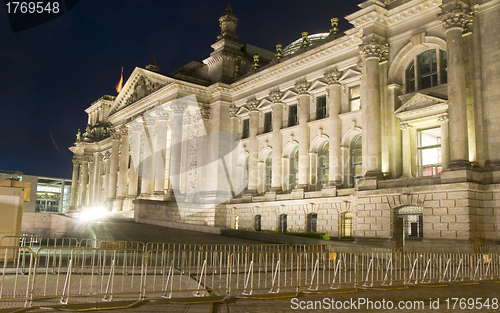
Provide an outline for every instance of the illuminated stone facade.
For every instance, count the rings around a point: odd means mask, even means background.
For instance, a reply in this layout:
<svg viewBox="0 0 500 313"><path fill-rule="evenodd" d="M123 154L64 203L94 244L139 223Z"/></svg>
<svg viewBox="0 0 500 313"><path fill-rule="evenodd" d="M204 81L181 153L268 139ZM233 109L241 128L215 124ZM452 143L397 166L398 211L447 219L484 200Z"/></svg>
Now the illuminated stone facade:
<svg viewBox="0 0 500 313"><path fill-rule="evenodd" d="M500 0L445 1L435 0L390 1L367 1L360 4L360 10L345 17L354 27L339 33L334 24L330 33L307 35L276 53L240 43L235 33L237 19L228 8L220 19L221 31L210 56L201 63L192 62L168 76L162 74L154 61L144 69L136 68L117 97L103 97L86 110L89 115L89 126L71 149L75 153L73 179L72 206L103 205L115 211L135 209L136 219L145 222L168 221L247 229L329 232L333 237L392 242L404 232L406 238L420 241L445 240L500 241L500 70ZM244 153L226 160L231 171L238 171L248 184L244 192L220 204L186 216L178 215L169 179L140 177L129 161L132 151L128 136L137 126L130 122L145 111L174 99L192 94L196 96L207 132L231 132L241 136ZM228 180L222 176L192 175L179 178L182 201L202 206L208 198L225 198L217 192ZM180 111L144 118L144 123L156 133L162 133L176 123L186 123L181 134L170 133L172 137L189 135L189 114ZM189 148L178 148L170 151L162 138L154 146L166 150L164 171L188 167ZM189 194L194 183L203 193Z"/></svg>

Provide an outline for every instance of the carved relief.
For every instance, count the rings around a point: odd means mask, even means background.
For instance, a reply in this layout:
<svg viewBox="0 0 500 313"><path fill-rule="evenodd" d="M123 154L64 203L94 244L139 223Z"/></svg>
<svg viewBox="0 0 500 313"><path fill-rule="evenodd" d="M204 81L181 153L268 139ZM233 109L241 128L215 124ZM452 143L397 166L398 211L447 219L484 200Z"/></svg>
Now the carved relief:
<svg viewBox="0 0 500 313"><path fill-rule="evenodd" d="M140 99L152 93L160 88L162 86L158 83L152 81L141 75L138 79L134 87L134 91L133 92L130 96L125 102L124 106L130 105L130 104L135 102Z"/></svg>

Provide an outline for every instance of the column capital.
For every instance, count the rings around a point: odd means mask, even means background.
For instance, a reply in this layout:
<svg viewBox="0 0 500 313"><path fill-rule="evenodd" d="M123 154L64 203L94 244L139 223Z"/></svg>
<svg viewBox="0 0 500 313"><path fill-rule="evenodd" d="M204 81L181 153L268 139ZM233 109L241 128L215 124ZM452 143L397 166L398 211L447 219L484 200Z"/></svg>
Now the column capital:
<svg viewBox="0 0 500 313"><path fill-rule="evenodd" d="M130 131L134 132L135 131L140 131L142 128L142 126L140 122L136 121L133 122L128 126Z"/></svg>
<svg viewBox="0 0 500 313"><path fill-rule="evenodd" d="M466 4L461 1L455 0L440 6L443 13L438 14L438 18L441 22L443 26L446 31L455 28L465 29L470 28L473 22L474 16L473 12L471 12L467 4Z"/></svg>
<svg viewBox="0 0 500 313"><path fill-rule="evenodd" d="M449 119L447 112L446 114L441 115L438 119L437 121L441 123L443 122L447 122Z"/></svg>
<svg viewBox="0 0 500 313"><path fill-rule="evenodd" d="M82 162L91 162L93 158L92 157L92 156L87 155L82 157Z"/></svg>
<svg viewBox="0 0 500 313"><path fill-rule="evenodd" d="M414 127L413 126L407 123L401 123L400 125L400 129L403 130L410 130Z"/></svg>
<svg viewBox="0 0 500 313"><path fill-rule="evenodd" d="M373 40L371 41L360 45L360 53L366 57L367 59L370 58L379 58L380 62L386 60L389 52L389 45L387 44L382 43L377 40Z"/></svg>
<svg viewBox="0 0 500 313"><path fill-rule="evenodd" d="M328 72L324 74L324 76L327 81L328 85L339 85L340 83L339 81L343 74L343 72L338 70L339 69L335 69L332 71Z"/></svg>
<svg viewBox="0 0 500 313"><path fill-rule="evenodd" d="M282 92L278 89L276 90L274 90L269 93L269 99L270 99L272 103L280 103L282 102L281 99L283 96L283 92Z"/></svg>
<svg viewBox="0 0 500 313"><path fill-rule="evenodd" d="M78 165L82 164L83 160L83 157L79 157L81 156L77 157L73 157L72 162L74 165Z"/></svg>
<svg viewBox="0 0 500 313"><path fill-rule="evenodd" d="M258 111L258 105L261 103L256 98L252 98L247 101L245 107L250 111Z"/></svg>
<svg viewBox="0 0 500 313"><path fill-rule="evenodd" d="M165 111L161 109L160 109L155 112L155 113L159 121L164 121L168 120L170 116L169 112Z"/></svg>
<svg viewBox="0 0 500 313"><path fill-rule="evenodd" d="M103 155L103 161L106 161L110 159L111 157L111 153L110 151L106 151Z"/></svg>
<svg viewBox="0 0 500 313"><path fill-rule="evenodd" d="M118 140L120 139L122 135L120 131L116 129L113 129L113 130L110 137L113 139L111 140Z"/></svg>
<svg viewBox="0 0 500 313"><path fill-rule="evenodd" d="M154 117L150 116L144 116L143 123L144 121L145 126L155 126L156 122L156 119Z"/></svg>
<svg viewBox="0 0 500 313"><path fill-rule="evenodd" d="M206 105L199 105L200 112L202 119L206 120L210 119L210 107Z"/></svg>
<svg viewBox="0 0 500 313"><path fill-rule="evenodd" d="M170 107L175 115L182 115L186 109L187 107L187 102L183 101L178 99L171 104Z"/></svg>
<svg viewBox="0 0 500 313"><path fill-rule="evenodd" d="M311 84L311 83L306 80L304 80L295 84L295 88L297 91L299 95L308 95L308 89L310 88Z"/></svg>
<svg viewBox="0 0 500 313"><path fill-rule="evenodd" d="M237 107L233 104L232 103L229 107L230 117L233 118L237 118L237 113L239 109L238 107Z"/></svg>

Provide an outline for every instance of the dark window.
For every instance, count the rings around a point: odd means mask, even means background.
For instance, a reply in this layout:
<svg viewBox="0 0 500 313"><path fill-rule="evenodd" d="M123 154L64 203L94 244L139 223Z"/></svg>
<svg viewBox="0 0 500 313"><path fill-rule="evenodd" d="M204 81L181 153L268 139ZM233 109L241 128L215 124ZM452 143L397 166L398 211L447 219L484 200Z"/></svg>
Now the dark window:
<svg viewBox="0 0 500 313"><path fill-rule="evenodd" d="M265 180L265 190L266 192L270 190L272 181L272 151L267 157L265 163L265 175L266 173Z"/></svg>
<svg viewBox="0 0 500 313"><path fill-rule="evenodd" d="M272 131L272 112L266 112L264 118L265 118L264 125L264 133L267 133Z"/></svg>
<svg viewBox="0 0 500 313"><path fill-rule="evenodd" d="M261 215L256 215L254 219L254 227L256 231L261 231Z"/></svg>
<svg viewBox="0 0 500 313"><path fill-rule="evenodd" d="M416 87L415 86L415 70L414 61L412 61L408 67L406 71L406 90L409 94L409 92L414 92Z"/></svg>
<svg viewBox="0 0 500 313"><path fill-rule="evenodd" d="M245 185L244 191L247 191L248 189L249 171L249 158L247 157L244 164L243 173L243 181L244 187Z"/></svg>
<svg viewBox="0 0 500 313"><path fill-rule="evenodd" d="M322 119L326 117L326 96L322 96L317 98L317 105L316 118L317 120Z"/></svg>
<svg viewBox="0 0 500 313"><path fill-rule="evenodd" d="M317 232L317 213L311 213L307 215L307 232Z"/></svg>
<svg viewBox="0 0 500 313"><path fill-rule="evenodd" d="M286 232L287 230L287 214L283 214L279 215L279 220L278 231L281 232Z"/></svg>
<svg viewBox="0 0 500 313"><path fill-rule="evenodd" d="M249 119L244 119L243 121L243 125L242 138L245 139L243 138L248 138L249 136Z"/></svg>
<svg viewBox="0 0 500 313"><path fill-rule="evenodd" d="M298 120L297 117L297 104L295 104L289 106L289 119L288 126L291 127L297 125Z"/></svg>
<svg viewBox="0 0 500 313"><path fill-rule="evenodd" d="M323 188L328 186L329 182L329 143L330 142L326 141L320 146L320 148L318 152L318 190L321 190Z"/></svg>
<svg viewBox="0 0 500 313"><path fill-rule="evenodd" d="M352 176L351 185L355 186L363 174L362 169L362 139L361 135L357 135L353 140L351 146L351 178Z"/></svg>
<svg viewBox="0 0 500 313"><path fill-rule="evenodd" d="M299 158L298 147L295 147L292 151L290 155L290 171L289 175L290 181L289 180L290 186L290 190L293 190L298 184L298 164Z"/></svg>
<svg viewBox="0 0 500 313"><path fill-rule="evenodd" d="M423 89L431 87L438 85L438 78L437 61L436 50L429 50L420 54L417 58L418 67L419 71L419 89Z"/></svg>

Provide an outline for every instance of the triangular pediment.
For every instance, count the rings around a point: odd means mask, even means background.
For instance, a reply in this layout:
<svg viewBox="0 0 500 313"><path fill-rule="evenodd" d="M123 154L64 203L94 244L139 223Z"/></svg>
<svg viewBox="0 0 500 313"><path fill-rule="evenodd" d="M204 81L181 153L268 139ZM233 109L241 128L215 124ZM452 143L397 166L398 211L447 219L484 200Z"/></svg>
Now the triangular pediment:
<svg viewBox="0 0 500 313"><path fill-rule="evenodd" d="M237 111L236 115L238 115L242 114L249 111L248 110L245 106L240 106Z"/></svg>
<svg viewBox="0 0 500 313"><path fill-rule="evenodd" d="M339 80L341 82L345 82L353 79L358 78L361 76L361 72L357 70L351 69L349 69L345 71L345 72Z"/></svg>
<svg viewBox="0 0 500 313"><path fill-rule="evenodd" d="M327 83L319 80L316 80L311 86L308 91L310 92L314 92L316 90L324 90L324 87L327 86Z"/></svg>
<svg viewBox="0 0 500 313"><path fill-rule="evenodd" d="M136 67L135 69L129 78L125 83L113 104L110 111L110 115L151 94L174 81L173 79L158 73Z"/></svg>
<svg viewBox="0 0 500 313"><path fill-rule="evenodd" d="M395 112L395 114L400 114L404 112L417 111L423 109L428 109L434 106L439 105L448 105L448 100L437 97L420 93L417 93L412 97L405 103L399 108Z"/></svg>
<svg viewBox="0 0 500 313"><path fill-rule="evenodd" d="M284 101L291 98L296 99L298 94L295 92L291 90L287 90L281 99L283 101Z"/></svg>
<svg viewBox="0 0 500 313"><path fill-rule="evenodd" d="M271 101L267 100L269 99L264 98L260 103L258 106L258 108L262 108L266 106L271 104Z"/></svg>

